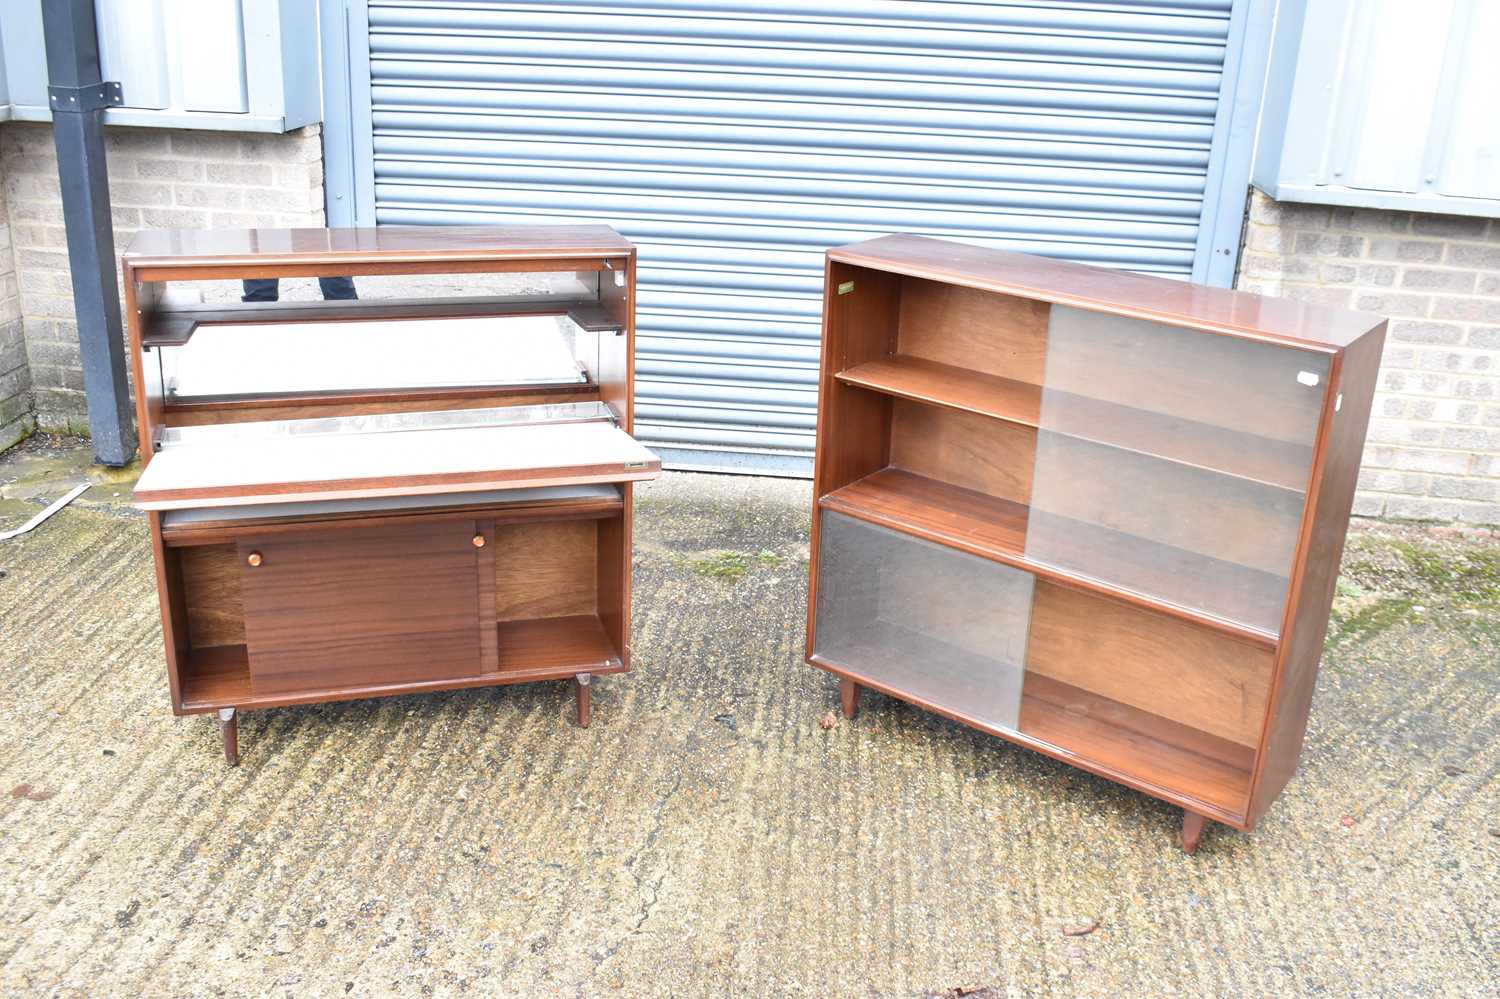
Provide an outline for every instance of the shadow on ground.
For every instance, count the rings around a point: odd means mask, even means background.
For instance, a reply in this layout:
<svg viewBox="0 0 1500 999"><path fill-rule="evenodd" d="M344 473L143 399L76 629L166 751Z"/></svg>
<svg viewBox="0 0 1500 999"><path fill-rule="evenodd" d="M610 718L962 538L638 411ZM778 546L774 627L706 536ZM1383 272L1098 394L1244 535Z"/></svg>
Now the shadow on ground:
<svg viewBox="0 0 1500 999"><path fill-rule="evenodd" d="M242 767L225 768L211 721L169 714L145 522L120 508L109 482L25 538L0 545L0 920L0 993L75 995L921 996L926 995L1480 995L1500 977L1500 609L1500 548L1492 537L1367 528L1352 540L1300 775L1253 834L1212 827L1196 857L1178 850L1176 809L874 694L857 721L820 728L837 683L802 664L809 488L800 482L671 474L638 494L635 672L599 682L592 728L576 729L566 685L544 684L248 713L241 726ZM0 508L0 527L12 527L47 498L40 487ZM1062 933L1097 920L1092 934Z"/></svg>

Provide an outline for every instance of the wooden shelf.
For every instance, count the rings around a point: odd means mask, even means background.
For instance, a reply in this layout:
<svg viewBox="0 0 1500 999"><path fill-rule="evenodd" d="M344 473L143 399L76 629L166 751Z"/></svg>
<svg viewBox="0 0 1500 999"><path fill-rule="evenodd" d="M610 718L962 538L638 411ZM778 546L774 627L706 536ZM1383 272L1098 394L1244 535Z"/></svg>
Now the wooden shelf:
<svg viewBox="0 0 1500 999"><path fill-rule="evenodd" d="M1306 490L1311 468L1311 447L1055 390L1046 390L1035 384L969 370L908 355L896 354L841 370L835 377L842 383L901 398L990 417L1053 433L1297 492Z"/></svg>
<svg viewBox="0 0 1500 999"><path fill-rule="evenodd" d="M181 682L180 693L183 710L190 712L203 711L246 704L252 696L247 650L243 644L192 649L181 669Z"/></svg>
<svg viewBox="0 0 1500 999"><path fill-rule="evenodd" d="M1143 581L1141 586L1127 587L1029 559L1025 553L1030 509L1020 504L956 486L890 466L820 498L820 507L1026 570L1042 578L1051 579L1082 590L1104 594L1263 645L1275 645L1276 633L1249 623L1279 613L1279 596L1271 609L1261 601L1238 599L1228 604L1228 616L1215 615L1150 595L1153 579L1164 589L1180 577L1227 579L1226 592L1235 594L1267 589L1256 585L1266 573L1088 524L1074 524L1081 542L1096 549L1096 573ZM1110 552L1116 553L1114 564L1107 559Z"/></svg>
<svg viewBox="0 0 1500 999"><path fill-rule="evenodd" d="M1025 674L1020 700L1018 729L1000 728L959 708L928 701L864 673L859 665L813 654L808 662L869 688L1038 751L1099 775L1206 812L1234 826L1243 823L1255 754L1249 749L1030 671Z"/></svg>
<svg viewBox="0 0 1500 999"><path fill-rule="evenodd" d="M497 624L499 643L499 673L510 678L530 680L569 677L581 672L602 673L622 668L620 655L608 637L597 615L574 615L559 617L502 621Z"/></svg>
<svg viewBox="0 0 1500 999"><path fill-rule="evenodd" d="M1243 825L1255 751L1074 686L1028 671L1023 682L1018 730L996 726L967 712L914 696L864 673L858 665L814 654L807 658L810 663L892 697L1015 742L1099 775L1201 810L1230 825Z"/></svg>
<svg viewBox="0 0 1500 999"><path fill-rule="evenodd" d="M230 707L249 709L475 687L568 678L585 671L599 676L625 670L621 656L609 640L599 618L594 615L575 616L502 622L497 626L500 653L499 670L465 676L415 682L408 681L302 690L290 693L257 693L253 690L246 645L226 645L191 650L181 669L181 710L190 714Z"/></svg>
<svg viewBox="0 0 1500 999"><path fill-rule="evenodd" d="M1038 426L1042 388L1034 384L968 370L910 355L896 354L880 359L866 362L837 373L838 381L894 396L979 414L1032 427Z"/></svg>
<svg viewBox="0 0 1500 999"><path fill-rule="evenodd" d="M959 487L889 466L821 498L822 507L935 542L1010 563L1023 562L1028 510L1024 505Z"/></svg>
<svg viewBox="0 0 1500 999"><path fill-rule="evenodd" d="M1027 672L1020 711L1020 737L1046 744L1046 753L1105 776L1192 805L1202 801L1222 814L1215 816L1235 824L1243 820L1254 761L1253 750L1050 678Z"/></svg>
<svg viewBox="0 0 1500 999"><path fill-rule="evenodd" d="M565 315L583 329L592 332L620 330L620 324L596 301L588 299L560 299L522 301L464 298L346 300L208 305L164 309L145 314L140 343L145 348L182 346L190 340L194 331L201 325L311 323L508 317L512 316Z"/></svg>

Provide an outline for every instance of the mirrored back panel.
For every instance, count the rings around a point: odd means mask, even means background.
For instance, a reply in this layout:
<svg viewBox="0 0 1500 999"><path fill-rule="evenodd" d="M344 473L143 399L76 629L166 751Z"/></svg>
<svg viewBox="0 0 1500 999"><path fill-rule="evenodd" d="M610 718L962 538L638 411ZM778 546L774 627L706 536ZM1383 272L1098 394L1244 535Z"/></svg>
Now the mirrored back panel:
<svg viewBox="0 0 1500 999"><path fill-rule="evenodd" d="M155 351L164 402L169 406L194 402L506 386L574 386L588 383L599 367L599 332L586 330L563 313L413 320L393 319L200 324L184 342L159 346Z"/></svg>

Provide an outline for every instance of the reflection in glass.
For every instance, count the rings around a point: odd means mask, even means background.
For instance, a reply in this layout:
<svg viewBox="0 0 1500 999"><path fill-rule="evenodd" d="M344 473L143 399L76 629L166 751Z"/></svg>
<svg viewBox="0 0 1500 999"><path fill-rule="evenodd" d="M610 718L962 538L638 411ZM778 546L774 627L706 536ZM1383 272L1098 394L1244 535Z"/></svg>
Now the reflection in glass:
<svg viewBox="0 0 1500 999"><path fill-rule="evenodd" d="M1018 721L1034 578L1028 573L825 510L821 518L814 654L935 706L951 710L993 728L1015 731Z"/></svg>
<svg viewBox="0 0 1500 999"><path fill-rule="evenodd" d="M1275 634L1278 629L1311 470L1313 440L1326 387L1327 355L1054 305L1051 316L1025 553L1030 559Z"/></svg>

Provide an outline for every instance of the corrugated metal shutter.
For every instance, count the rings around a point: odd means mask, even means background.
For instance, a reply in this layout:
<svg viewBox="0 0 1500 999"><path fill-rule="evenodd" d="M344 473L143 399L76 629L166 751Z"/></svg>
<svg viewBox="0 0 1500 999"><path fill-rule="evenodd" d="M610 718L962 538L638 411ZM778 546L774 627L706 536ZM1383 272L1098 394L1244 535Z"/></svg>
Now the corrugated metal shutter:
<svg viewBox="0 0 1500 999"><path fill-rule="evenodd" d="M1016 3L777 0L710 3L664 0L607 3L368 0L376 217L379 225L600 220L613 225L641 246L638 356L638 434L683 465L682 448L763 452L741 460L764 469L789 453L803 466L813 440L823 249L887 232L908 231L1183 277L1192 269L1232 0L1143 0L1133 3Z"/></svg>

